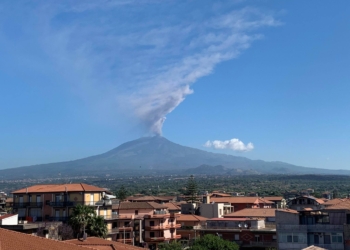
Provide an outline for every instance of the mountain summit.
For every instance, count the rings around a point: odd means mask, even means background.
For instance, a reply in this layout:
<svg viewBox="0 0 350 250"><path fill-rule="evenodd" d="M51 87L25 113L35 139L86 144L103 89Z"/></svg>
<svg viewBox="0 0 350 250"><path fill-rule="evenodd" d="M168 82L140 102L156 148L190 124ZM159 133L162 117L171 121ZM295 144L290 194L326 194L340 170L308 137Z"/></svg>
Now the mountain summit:
<svg viewBox="0 0 350 250"><path fill-rule="evenodd" d="M224 154L213 153L193 148L180 145L172 142L161 136L155 136L153 137L143 137L139 139L127 142L105 153L85 158L72 161L35 165L31 166L0 170L0 176L3 178L17 178L67 176L81 175L84 176L106 174L116 175L125 172L136 174L146 174L152 171L158 171L187 174L186 169L192 169L199 173L205 172L215 174L219 171L225 171L232 174L246 173L263 174L293 174L297 173L328 174L349 174L349 171L341 170L337 171L322 169L317 169L301 167L281 162L268 162L260 160L251 160L247 158ZM202 166L219 166L211 168L206 167L206 171L197 168L205 168Z"/></svg>

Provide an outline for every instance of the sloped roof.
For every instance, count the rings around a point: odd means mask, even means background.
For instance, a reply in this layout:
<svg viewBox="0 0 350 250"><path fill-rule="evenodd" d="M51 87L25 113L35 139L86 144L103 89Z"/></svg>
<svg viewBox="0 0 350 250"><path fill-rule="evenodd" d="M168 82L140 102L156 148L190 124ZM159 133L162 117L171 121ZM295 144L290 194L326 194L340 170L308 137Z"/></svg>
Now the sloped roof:
<svg viewBox="0 0 350 250"><path fill-rule="evenodd" d="M119 250L123 249L127 250L140 249L145 249L143 248L129 245L121 243L115 241L111 241L100 238L94 237L88 237L87 239L83 241L76 239L69 240L65 241L65 242L80 246L87 247L91 247L95 249L102 250Z"/></svg>
<svg viewBox="0 0 350 250"><path fill-rule="evenodd" d="M333 199L325 201L323 205L326 206L330 206L340 203L344 201L344 199L336 198L334 199Z"/></svg>
<svg viewBox="0 0 350 250"><path fill-rule="evenodd" d="M0 242L1 250L49 250L47 249L54 250L76 250L93 249L97 250L97 248L89 247L85 247L79 246L62 241L58 241L23 233L18 232L0 228Z"/></svg>
<svg viewBox="0 0 350 250"><path fill-rule="evenodd" d="M194 222L206 221L209 219L204 217L191 214L179 214L179 216L177 218L177 222L186 221L196 221Z"/></svg>
<svg viewBox="0 0 350 250"><path fill-rule="evenodd" d="M121 202L119 205L119 209L155 209L165 209L168 207L165 205L154 202Z"/></svg>
<svg viewBox="0 0 350 250"><path fill-rule="evenodd" d="M280 201L284 199L282 196L271 196L269 197L263 197L264 200L273 201Z"/></svg>
<svg viewBox="0 0 350 250"><path fill-rule="evenodd" d="M214 197L209 200L218 203L245 203L243 204L249 203L253 204L251 203L259 204L257 203L273 204L273 202L257 197L246 197L240 196L236 197Z"/></svg>
<svg viewBox="0 0 350 250"><path fill-rule="evenodd" d="M231 195L226 193L212 192L214 193L210 194L210 196L214 196L215 195L221 197L231 197Z"/></svg>
<svg viewBox="0 0 350 250"><path fill-rule="evenodd" d="M17 214L6 214L1 216L0 215L0 220L8 218L13 216L17 216Z"/></svg>
<svg viewBox="0 0 350 250"><path fill-rule="evenodd" d="M127 200L134 201L168 201L169 199L170 198L166 198L154 196L142 196L140 197L128 197Z"/></svg>
<svg viewBox="0 0 350 250"><path fill-rule="evenodd" d="M299 214L299 212L295 210L289 209L278 209L275 211L284 212L296 214Z"/></svg>
<svg viewBox="0 0 350 250"><path fill-rule="evenodd" d="M66 192L105 192L107 191L103 188L82 183L77 183L75 184L56 184L36 185L18 190L11 192L14 194L27 193L25 192L32 193L45 193Z"/></svg>
<svg viewBox="0 0 350 250"><path fill-rule="evenodd" d="M248 217L252 217L256 218L257 217L261 218L266 217L275 217L275 213L276 209L274 208L245 208L247 209L243 209L236 212L231 213L224 215L225 218L229 218Z"/></svg>
<svg viewBox="0 0 350 250"><path fill-rule="evenodd" d="M168 206L166 207L170 210L181 210L181 207L180 207L174 203L173 202L169 202L167 203L162 204L166 206Z"/></svg>
<svg viewBox="0 0 350 250"><path fill-rule="evenodd" d="M343 209L347 210L350 210L350 200L348 199L345 200L341 202L327 207L326 209L329 210L339 210L337 209L341 210Z"/></svg>

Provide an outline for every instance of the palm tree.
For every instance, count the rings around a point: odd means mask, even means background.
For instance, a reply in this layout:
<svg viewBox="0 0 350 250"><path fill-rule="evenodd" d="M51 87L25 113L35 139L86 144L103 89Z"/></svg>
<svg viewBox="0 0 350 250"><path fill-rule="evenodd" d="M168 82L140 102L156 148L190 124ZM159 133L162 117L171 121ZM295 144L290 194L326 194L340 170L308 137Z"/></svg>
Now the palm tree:
<svg viewBox="0 0 350 250"><path fill-rule="evenodd" d="M86 235L85 232L85 230L88 224L91 223L92 220L95 215L96 217L96 213L93 208L94 207L83 205L78 204L77 206L73 208L72 216L71 217L69 223L73 228L78 229L79 229L79 231L83 230L84 236Z"/></svg>
<svg viewBox="0 0 350 250"><path fill-rule="evenodd" d="M88 226L88 230L90 234L90 235L100 237L105 238L107 234L107 227L104 221L104 217L95 215L92 218L91 222Z"/></svg>

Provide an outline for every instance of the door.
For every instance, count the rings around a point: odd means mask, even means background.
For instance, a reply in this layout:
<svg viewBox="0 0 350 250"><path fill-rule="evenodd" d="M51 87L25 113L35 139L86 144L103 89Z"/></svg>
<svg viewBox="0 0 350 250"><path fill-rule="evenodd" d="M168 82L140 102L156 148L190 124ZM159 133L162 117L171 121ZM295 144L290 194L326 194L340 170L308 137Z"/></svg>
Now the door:
<svg viewBox="0 0 350 250"><path fill-rule="evenodd" d="M59 220L60 215L60 211L59 210L55 210L55 214L56 220Z"/></svg>
<svg viewBox="0 0 350 250"><path fill-rule="evenodd" d="M37 205L40 205L41 201L41 195L37 195L36 197L36 201Z"/></svg>
<svg viewBox="0 0 350 250"><path fill-rule="evenodd" d="M94 195L92 194L90 194L90 205L93 205L94 201Z"/></svg>

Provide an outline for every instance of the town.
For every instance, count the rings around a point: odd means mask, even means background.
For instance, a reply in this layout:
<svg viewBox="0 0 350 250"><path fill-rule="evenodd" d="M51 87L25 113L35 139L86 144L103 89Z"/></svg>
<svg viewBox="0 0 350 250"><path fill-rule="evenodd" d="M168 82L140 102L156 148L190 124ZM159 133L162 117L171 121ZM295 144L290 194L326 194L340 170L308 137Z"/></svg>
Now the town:
<svg viewBox="0 0 350 250"><path fill-rule="evenodd" d="M345 249L350 238L350 198L333 198L334 192L325 192L321 198L315 198L313 188L286 193L282 196L261 196L257 193L234 192L230 193L220 190L209 192L198 191L198 185L194 176L189 176L187 180L184 195L151 195L135 194L128 196L127 188L122 186L113 193L107 188L81 183L53 184L42 184L25 187L7 194L0 192L0 241L3 245L11 241L27 241L27 244L39 244L35 240L28 241L27 234L45 238L53 244L63 244L61 249L65 249L63 243L67 243L99 249L97 246L112 245L117 249L136 249L140 248L155 249L173 249L168 247L179 247L174 249L188 249L207 234L232 243L239 249ZM74 225L74 220L83 214L84 208L90 208L95 217L101 220L100 225L89 225L88 218L86 224L80 220Z"/></svg>

